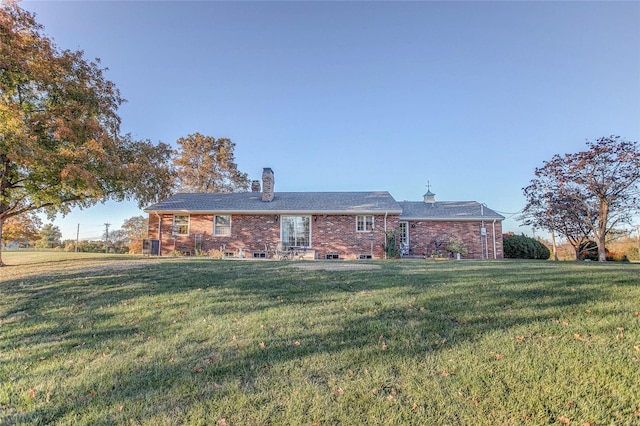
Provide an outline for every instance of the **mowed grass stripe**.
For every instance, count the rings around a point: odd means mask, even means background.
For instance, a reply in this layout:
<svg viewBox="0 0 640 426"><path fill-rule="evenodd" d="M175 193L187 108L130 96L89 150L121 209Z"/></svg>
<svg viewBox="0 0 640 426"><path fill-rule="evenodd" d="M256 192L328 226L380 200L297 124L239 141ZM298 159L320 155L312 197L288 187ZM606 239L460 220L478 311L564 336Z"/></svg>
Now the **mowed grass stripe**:
<svg viewBox="0 0 640 426"><path fill-rule="evenodd" d="M466 262L400 261L327 264L298 262L218 261L203 258L167 259L63 253L32 253L24 260L21 253L3 253L5 261L16 266L0 269L0 424L225 424L229 425L266 424L487 424L640 424L640 265L533 262Z"/></svg>

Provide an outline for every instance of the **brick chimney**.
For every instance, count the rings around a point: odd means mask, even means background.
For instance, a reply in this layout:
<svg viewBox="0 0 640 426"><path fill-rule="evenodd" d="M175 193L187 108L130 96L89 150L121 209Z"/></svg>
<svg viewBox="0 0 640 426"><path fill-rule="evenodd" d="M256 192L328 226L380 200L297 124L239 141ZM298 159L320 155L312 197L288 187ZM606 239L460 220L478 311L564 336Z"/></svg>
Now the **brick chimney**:
<svg viewBox="0 0 640 426"><path fill-rule="evenodd" d="M262 197L262 201L269 202L273 200L274 196L274 183L275 185L274 176L274 171L270 168L264 168L262 176L262 190L263 188Z"/></svg>
<svg viewBox="0 0 640 426"><path fill-rule="evenodd" d="M253 180L251 183L251 192L260 192L261 190L260 180Z"/></svg>

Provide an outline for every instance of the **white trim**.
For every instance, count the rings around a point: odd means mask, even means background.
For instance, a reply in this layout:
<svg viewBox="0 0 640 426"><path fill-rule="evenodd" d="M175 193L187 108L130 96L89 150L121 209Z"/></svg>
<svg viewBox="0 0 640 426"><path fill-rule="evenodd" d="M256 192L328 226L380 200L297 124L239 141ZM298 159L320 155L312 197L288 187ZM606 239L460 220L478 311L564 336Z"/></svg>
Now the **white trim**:
<svg viewBox="0 0 640 426"><path fill-rule="evenodd" d="M275 215L273 214L297 216L308 215L342 215L346 216L361 215L382 215L386 213L392 215L396 214L400 215L403 211L387 210L378 210L374 211L368 210L333 210L329 211L315 210L302 210L298 211L290 210L245 210L227 209L205 210L197 210L181 209L179 210L143 210L143 212L151 214L212 214L223 213L243 215Z"/></svg>
<svg viewBox="0 0 640 426"><path fill-rule="evenodd" d="M404 221L402 220L400 221L399 222L399 229L401 229L401 225L404 224L405 226L405 233L406 241L405 243L408 248L410 245L410 237L409 226L410 226L408 221Z"/></svg>
<svg viewBox="0 0 640 426"><path fill-rule="evenodd" d="M187 232L185 233L178 233L176 230L175 236L186 236L190 235L190 214L186 214L182 213L184 214L173 214L172 221L172 233L173 235L173 230L175 227L179 227L181 225L176 225L176 216L187 217Z"/></svg>
<svg viewBox="0 0 640 426"><path fill-rule="evenodd" d="M212 233L213 237L230 237L232 232L232 215L230 214L214 214L213 217L213 231ZM222 234L220 234L216 233L217 226L216 225L216 217L228 217L229 221L228 228L225 226L220 228L223 229L228 229L228 233Z"/></svg>
<svg viewBox="0 0 640 426"><path fill-rule="evenodd" d="M405 218L401 216L399 218L400 221L416 222L419 221L423 222L426 221L436 221L443 222L441 221L452 222L469 222L473 221L474 222L488 220L494 220L500 222L505 219L493 218L487 216L481 217L472 217L458 218L452 217L446 218L437 217L439 218L429 217L417 217Z"/></svg>
<svg viewBox="0 0 640 426"><path fill-rule="evenodd" d="M282 219L288 217L295 217L293 218L302 217L306 217L308 220L309 229L308 230L308 245L305 247L312 247L312 234L313 236L312 227L313 220L311 215L294 215L289 214L285 215L280 215L278 222L279 222L280 228L280 242L284 244L283 237L283 230L282 223L283 223Z"/></svg>
<svg viewBox="0 0 640 426"><path fill-rule="evenodd" d="M358 233L363 233L370 232L374 231L375 227L375 214L358 214L360 215L355 215L355 231ZM364 227L365 229L359 230L358 227L358 218L360 217L364 217ZM367 217L371 217L371 225L372 229L366 229L367 221L366 219Z"/></svg>

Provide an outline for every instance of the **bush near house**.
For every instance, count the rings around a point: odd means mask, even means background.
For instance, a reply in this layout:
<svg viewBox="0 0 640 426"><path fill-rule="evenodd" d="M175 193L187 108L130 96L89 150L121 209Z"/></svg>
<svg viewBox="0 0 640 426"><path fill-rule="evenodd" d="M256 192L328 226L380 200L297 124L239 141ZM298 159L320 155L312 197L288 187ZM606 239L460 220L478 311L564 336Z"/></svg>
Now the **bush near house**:
<svg viewBox="0 0 640 426"><path fill-rule="evenodd" d="M551 253L547 247L539 241L530 237L523 235L505 234L503 237L504 257L514 259L540 259L544 260L549 259Z"/></svg>
<svg viewBox="0 0 640 426"><path fill-rule="evenodd" d="M580 246L580 256L582 260L599 261L598 254L597 243L594 241L588 241ZM616 252L612 252L607 248L605 248L606 258L607 261L629 262L629 258L627 257L626 253Z"/></svg>

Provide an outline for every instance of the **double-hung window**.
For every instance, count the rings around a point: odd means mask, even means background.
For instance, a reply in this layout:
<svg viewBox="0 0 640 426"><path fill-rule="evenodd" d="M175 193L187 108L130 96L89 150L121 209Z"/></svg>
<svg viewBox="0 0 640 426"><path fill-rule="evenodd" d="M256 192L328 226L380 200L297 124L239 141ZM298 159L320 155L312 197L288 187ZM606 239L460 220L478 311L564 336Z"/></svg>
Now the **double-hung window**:
<svg viewBox="0 0 640 426"><path fill-rule="evenodd" d="M231 236L231 215L214 215L214 224L213 235L218 236Z"/></svg>
<svg viewBox="0 0 640 426"><path fill-rule="evenodd" d="M357 216L356 217L356 231L359 232L363 232L372 231L374 226L374 219L373 215L359 215Z"/></svg>
<svg viewBox="0 0 640 426"><path fill-rule="evenodd" d="M189 215L173 215L173 234L178 235L189 235Z"/></svg>

